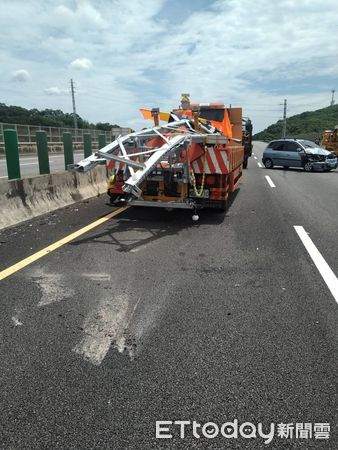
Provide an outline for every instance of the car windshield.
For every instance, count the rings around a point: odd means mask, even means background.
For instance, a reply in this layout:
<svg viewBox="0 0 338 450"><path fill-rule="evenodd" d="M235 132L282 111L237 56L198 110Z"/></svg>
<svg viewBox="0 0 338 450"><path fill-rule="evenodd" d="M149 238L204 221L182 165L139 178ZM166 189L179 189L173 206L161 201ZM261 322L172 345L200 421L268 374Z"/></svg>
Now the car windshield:
<svg viewBox="0 0 338 450"><path fill-rule="evenodd" d="M297 142L299 142L306 148L319 148L320 146L320 145L315 143L311 141L305 140L300 140Z"/></svg>

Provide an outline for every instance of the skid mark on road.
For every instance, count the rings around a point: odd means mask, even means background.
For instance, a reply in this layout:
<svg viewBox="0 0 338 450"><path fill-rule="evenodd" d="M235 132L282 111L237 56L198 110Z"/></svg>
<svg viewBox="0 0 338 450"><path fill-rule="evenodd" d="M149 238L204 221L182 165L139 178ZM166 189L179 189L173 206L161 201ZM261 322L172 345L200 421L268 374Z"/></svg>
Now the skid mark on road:
<svg viewBox="0 0 338 450"><path fill-rule="evenodd" d="M66 286L63 280L63 275L55 273L49 273L45 272L44 268L37 268L34 272L29 274L29 278L31 278L35 284L39 287L41 293L41 297L38 303L38 307L45 306L54 303L59 302L65 299L72 297L75 293L73 289Z"/></svg>
<svg viewBox="0 0 338 450"><path fill-rule="evenodd" d="M84 359L95 365L100 365L109 350L112 343L119 352L125 351L126 339L124 332L129 321L128 317L129 303L129 297L121 295L114 298L115 299L101 301L97 308L92 311L85 320L83 327L84 331L84 336L80 343L73 348L74 352L84 357Z"/></svg>
<svg viewBox="0 0 338 450"><path fill-rule="evenodd" d="M82 275L83 277L88 278L93 281L110 281L111 279L111 275L107 273L82 273Z"/></svg>
<svg viewBox="0 0 338 450"><path fill-rule="evenodd" d="M328 287L336 301L338 304L338 279L317 248L305 230L302 226L294 226L294 228L306 249L317 268Z"/></svg>
<svg viewBox="0 0 338 450"><path fill-rule="evenodd" d="M23 324L17 317L13 316L12 317L11 319L14 325L14 326L18 327L16 326L22 326Z"/></svg>
<svg viewBox="0 0 338 450"><path fill-rule="evenodd" d="M136 253L142 250L143 250L148 247L148 244L144 244L142 245L141 245L137 247L131 249L130 252L132 253Z"/></svg>
<svg viewBox="0 0 338 450"><path fill-rule="evenodd" d="M150 306L147 298L144 293L139 296L137 300L133 300L135 293L135 289L131 289L129 294L125 292L121 293L117 293L112 297L108 297L104 296L88 314L83 323L83 336L80 342L73 347L72 351L80 355L87 361L94 365L99 366L103 361L111 347L115 349L120 353L127 354L132 361L136 355L140 350L140 344L146 340L147 336L163 312L163 308L166 300L171 298L171 290L169 285L163 283L153 290L153 295L160 300ZM124 285L128 287L128 280Z"/></svg>

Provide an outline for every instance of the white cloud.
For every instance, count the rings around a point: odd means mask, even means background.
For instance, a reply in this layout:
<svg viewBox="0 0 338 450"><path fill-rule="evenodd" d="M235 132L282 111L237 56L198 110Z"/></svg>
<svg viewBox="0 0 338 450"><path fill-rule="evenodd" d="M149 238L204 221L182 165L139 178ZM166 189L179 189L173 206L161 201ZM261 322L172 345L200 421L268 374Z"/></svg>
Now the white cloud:
<svg viewBox="0 0 338 450"><path fill-rule="evenodd" d="M92 62L90 59L86 58L78 58L76 59L70 63L70 67L73 68L83 70L83 69L86 70L90 69L92 66Z"/></svg>
<svg viewBox="0 0 338 450"><path fill-rule="evenodd" d="M64 89L62 89L56 86L52 86L52 87L46 88L45 87L44 92L49 95L59 95L68 94L69 92L68 90Z"/></svg>
<svg viewBox="0 0 338 450"><path fill-rule="evenodd" d="M337 0L326 0L324 10L321 0L282 0L276 3L269 0L259 0L253 5L251 0L190 1L188 6L180 0L33 0L23 3L19 0L2 0L5 6L0 17L0 27L3 37L0 52L0 90L5 93L4 101L24 106L51 107L69 110L71 104L58 86L68 86L69 80L73 76L77 95L82 89L86 94L77 96L77 107L79 114L91 121L114 122L135 127L144 125L138 114L138 107L160 106L164 111L178 104L181 92L190 92L193 100L202 102L221 101L244 107L246 114L251 114L256 131L279 119L283 99L287 98L291 114L328 105L330 100L330 90L337 87L334 81L338 79L337 49L338 31L336 24L338 5ZM17 83L14 90L5 74L13 71L18 67L27 67L32 75L29 92L22 96ZM52 92L41 91L41 78L46 86L51 86ZM46 93L55 94L46 100ZM93 65L94 60L96 70L89 70Z"/></svg>
<svg viewBox="0 0 338 450"><path fill-rule="evenodd" d="M31 77L29 72L25 69L21 69L14 71L12 74L12 80L20 82L24 82L29 81Z"/></svg>
<svg viewBox="0 0 338 450"><path fill-rule="evenodd" d="M54 36L50 36L45 38L41 44L41 49L49 55L54 55L60 59L69 60L68 54L73 51L77 51L77 45L75 41L71 38L59 37Z"/></svg>
<svg viewBox="0 0 338 450"><path fill-rule="evenodd" d="M82 29L95 28L102 29L108 26L107 22L102 16L100 12L93 6L89 0L77 0L74 9L70 7L63 5L58 5L54 10L54 14L57 26L63 27L67 27L71 25L73 29L74 27L77 29L82 28Z"/></svg>

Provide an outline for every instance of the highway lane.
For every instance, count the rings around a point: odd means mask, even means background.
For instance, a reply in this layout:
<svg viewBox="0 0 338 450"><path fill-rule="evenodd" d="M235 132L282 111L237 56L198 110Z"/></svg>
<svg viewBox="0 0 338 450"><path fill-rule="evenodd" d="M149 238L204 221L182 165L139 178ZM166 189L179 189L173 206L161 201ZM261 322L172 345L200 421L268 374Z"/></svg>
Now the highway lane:
<svg viewBox="0 0 338 450"><path fill-rule="evenodd" d="M263 173L271 178L276 186L276 189L281 192L284 198L285 209L284 210L285 214L284 221L289 219L289 225L293 221L297 220L306 228L310 235L318 244L325 254L331 266L338 274L338 261L336 247L334 244L338 242L338 211L337 207L338 201L338 169L323 173L318 171L307 173L302 169L293 168L289 169L277 168L266 170L263 165ZM257 143L255 147L255 155L258 159L252 162L261 162L263 151L266 145L262 143ZM295 211L297 215L292 214Z"/></svg>
<svg viewBox="0 0 338 450"><path fill-rule="evenodd" d="M337 219L334 174L304 174L297 171L268 171L258 166L263 145L255 144L256 159L251 159L242 184L227 213L202 212L200 222L194 225L188 212L168 212L138 208L128 210L0 282L1 298L1 421L0 440L2 448L112 448L116 449L207 448L337 448L337 440L334 434L337 304L293 227L297 225L304 227L332 269L337 273ZM0 232L0 271L115 209L100 197L36 219ZM331 422L330 440L273 438L271 445L265 445L262 438L194 438L188 426L185 439L180 439L177 429L172 428L173 439L155 439L155 420L195 420L202 424L211 421L219 424L234 419L262 424L267 428L270 423ZM265 178L268 173L276 188L271 188Z"/></svg>
<svg viewBox="0 0 338 450"><path fill-rule="evenodd" d="M37 156L29 154L29 155L22 154L20 157L20 168L22 177L32 176L39 175L39 169ZM51 173L64 170L64 154L59 154L54 153L49 155L50 167ZM1 156L0 159L0 180L7 180L7 169L5 157ZM77 162L83 159L83 152L74 152L74 162Z"/></svg>

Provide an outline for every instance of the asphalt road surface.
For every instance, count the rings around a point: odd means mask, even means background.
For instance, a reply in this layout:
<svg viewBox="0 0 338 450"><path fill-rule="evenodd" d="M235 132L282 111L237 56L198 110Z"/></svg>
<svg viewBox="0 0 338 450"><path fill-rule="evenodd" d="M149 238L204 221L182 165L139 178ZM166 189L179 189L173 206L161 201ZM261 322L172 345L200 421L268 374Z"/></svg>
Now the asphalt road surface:
<svg viewBox="0 0 338 450"><path fill-rule="evenodd" d="M233 197L227 214L210 211L200 212L200 222L193 224L190 212L132 208L121 212L108 204L104 196L69 207L0 232L0 272L115 210L115 216L69 242L52 248L40 259L26 261L27 265L0 281L1 404L0 442L3 449L247 449L337 449L338 444L335 426L337 324L338 222L337 209L338 173L306 173L301 170L264 169L259 167L263 145L255 143L255 156L250 159L240 190ZM156 438L156 421L189 421L187 425L157 423L158 435L171 435L171 438ZM260 437L258 423L272 439ZM233 426L221 427L231 421Z"/></svg>
<svg viewBox="0 0 338 450"><path fill-rule="evenodd" d="M20 157L20 166L21 176L24 177L38 175L39 173L39 169L37 156L29 154L21 154ZM49 155L50 169L51 173L65 170L64 161L64 157L63 153L59 154L54 153ZM7 170L6 161L3 155L0 158L0 180L7 180ZM84 158L83 152L74 152L74 162L77 162Z"/></svg>

